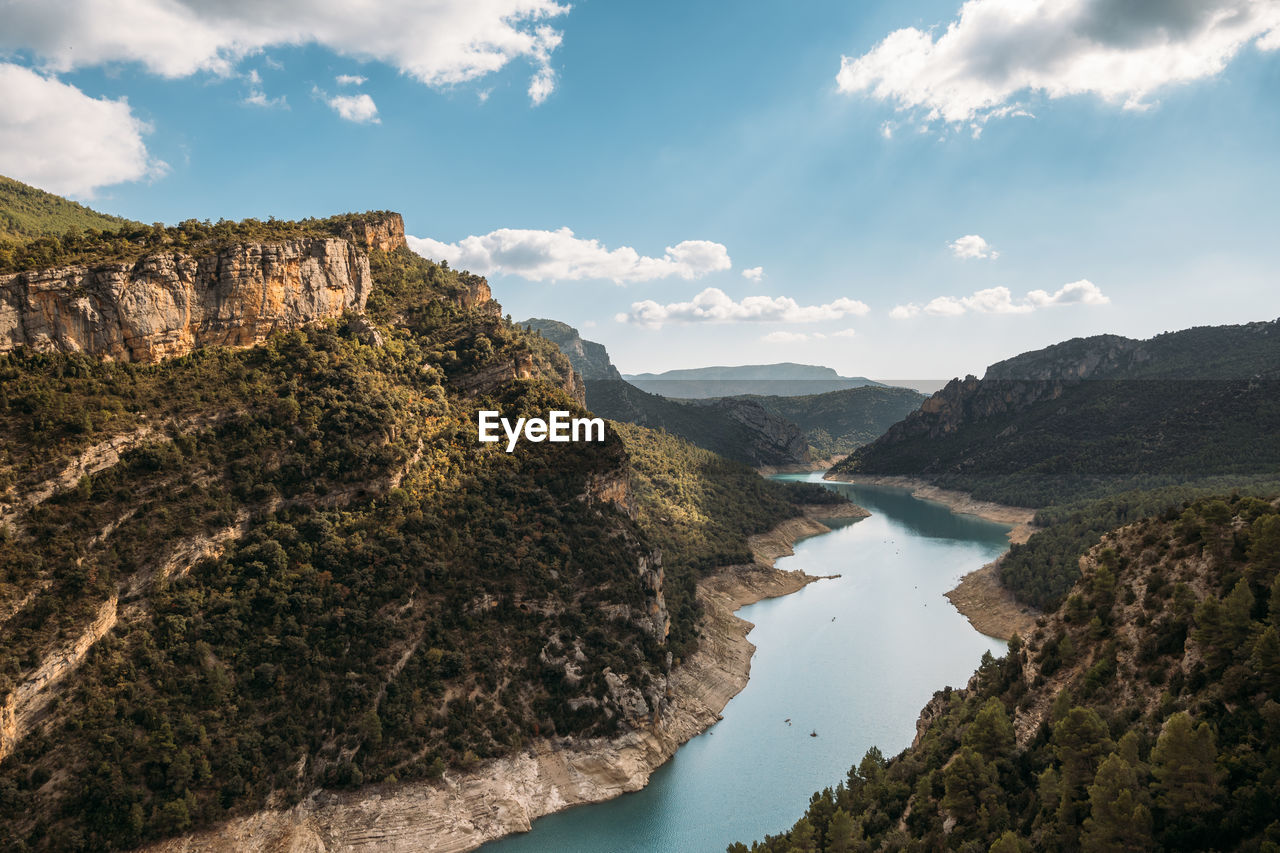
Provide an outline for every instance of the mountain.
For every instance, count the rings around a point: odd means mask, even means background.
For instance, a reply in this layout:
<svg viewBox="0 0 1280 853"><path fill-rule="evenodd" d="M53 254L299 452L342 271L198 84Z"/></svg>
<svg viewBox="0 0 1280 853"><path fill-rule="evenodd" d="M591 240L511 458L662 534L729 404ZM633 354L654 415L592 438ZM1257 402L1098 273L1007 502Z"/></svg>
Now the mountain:
<svg viewBox="0 0 1280 853"><path fill-rule="evenodd" d="M530 318L516 324L530 330L535 331L555 343L568 358L574 369L588 382L599 380L608 381L622 381L622 377L610 360L607 350L604 346L596 342L584 340L574 328L562 322L546 319Z"/></svg>
<svg viewBox="0 0 1280 853"><path fill-rule="evenodd" d="M669 398L692 399L749 395L798 396L879 384L863 377L842 377L832 368L791 363L777 363L764 365L724 366L673 370L658 374L649 373L624 375L625 379L643 390Z"/></svg>
<svg viewBox="0 0 1280 853"><path fill-rule="evenodd" d="M954 380L872 444L858 450L834 468L831 474L904 475L920 477L1002 503L1036 507L1133 490L1230 477L1237 487L1280 468L1280 363L1280 320L1236 326L1196 328L1141 340L1106 335L1069 341L992 365L982 380L972 377Z"/></svg>
<svg viewBox="0 0 1280 853"><path fill-rule="evenodd" d="M880 437L886 430L917 409L925 399L924 395L908 388L867 385L859 387L805 396L759 396L724 398L721 402L757 402L769 413L796 424L804 433L814 459L825 459L846 454Z"/></svg>
<svg viewBox="0 0 1280 853"><path fill-rule="evenodd" d="M1280 732L1280 503L1236 497L1200 500L1114 530L1081 561L1083 575L1062 607L1041 620L1032 637L1012 640L1005 658L986 656L965 689L939 691L921 713L913 745L889 761L874 748L834 787L815 793L803 818L787 831L751 845L730 844L729 853L905 849L994 851L1067 850L1261 850L1274 848L1279 837L1280 770L1273 756Z"/></svg>
<svg viewBox="0 0 1280 853"><path fill-rule="evenodd" d="M811 461L806 440L796 425L771 413L757 401L716 401L706 406L685 405L644 391L621 379L604 346L581 338L576 329L554 320L528 319L516 325L532 329L555 344L569 359L574 368L585 380L587 405L590 410L612 420L663 430L728 458L753 466L809 466Z"/></svg>
<svg viewBox="0 0 1280 853"><path fill-rule="evenodd" d="M60 237L69 232L95 229L100 231L115 230L123 227L144 228L141 224L119 217L100 213L77 203L0 175L0 252L4 252L4 243L27 240L40 237Z"/></svg>
<svg viewBox="0 0 1280 853"><path fill-rule="evenodd" d="M557 408L585 416L582 381L553 343L506 322L485 281L410 253L397 214L378 213L293 222L200 223L87 232L6 258L0 292L0 735L0 847L15 850L95 850L131 847L241 815L376 783L380 792L463 773L484 761L625 739L676 738L663 728L681 661L698 647L702 613L694 583L707 572L745 559L747 537L800 514L804 493L758 477L751 469L633 426L596 444L522 443L513 454L476 440L479 409L529 415ZM648 509L655 505L698 522L674 526Z"/></svg>

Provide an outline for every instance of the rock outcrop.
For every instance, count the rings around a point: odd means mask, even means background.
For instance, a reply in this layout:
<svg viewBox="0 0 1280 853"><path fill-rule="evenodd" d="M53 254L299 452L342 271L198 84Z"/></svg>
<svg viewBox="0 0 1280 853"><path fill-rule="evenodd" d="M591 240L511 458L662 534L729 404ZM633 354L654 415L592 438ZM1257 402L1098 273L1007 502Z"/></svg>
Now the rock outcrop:
<svg viewBox="0 0 1280 853"><path fill-rule="evenodd" d="M611 361L605 347L601 344L583 339L575 328L555 320L536 318L530 318L516 324L539 333L556 344L569 359L575 371L579 373L584 380L591 381L597 380L622 381L622 377Z"/></svg>
<svg viewBox="0 0 1280 853"><path fill-rule="evenodd" d="M19 685L0 703L0 760L8 756L35 720L56 695L56 689L80 664L93 646L116 625L118 615L117 598L113 596L100 606L94 618L77 636L46 656L35 670L27 675Z"/></svg>
<svg viewBox="0 0 1280 853"><path fill-rule="evenodd" d="M372 286L368 250L393 250L404 245L404 224L397 214L351 225L349 238L321 237L262 243L242 243L209 254L193 255L182 252L154 252L135 261L63 267L0 276L0 353L21 346L37 351L84 352L115 361L150 362L181 355L204 345L249 346L260 343L273 332L363 309ZM483 281L464 297L477 305L489 297Z"/></svg>

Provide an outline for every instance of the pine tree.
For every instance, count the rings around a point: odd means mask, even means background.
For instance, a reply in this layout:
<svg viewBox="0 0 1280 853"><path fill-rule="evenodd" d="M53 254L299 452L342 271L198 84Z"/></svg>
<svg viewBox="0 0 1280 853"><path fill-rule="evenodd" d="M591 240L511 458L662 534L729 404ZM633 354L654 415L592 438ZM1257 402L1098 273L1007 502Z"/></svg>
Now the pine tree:
<svg viewBox="0 0 1280 853"><path fill-rule="evenodd" d="M1216 807L1223 775L1216 765L1217 752L1214 733L1206 722L1194 727L1189 713L1179 711L1167 719L1151 755L1152 791L1165 823L1164 840L1175 845L1194 846L1205 836L1206 818Z"/></svg>
<svg viewBox="0 0 1280 853"><path fill-rule="evenodd" d="M1112 753L1099 768L1093 784L1088 787L1090 815L1084 822L1080 845L1083 851L1147 850L1152 848L1152 815L1144 802L1146 791L1139 783L1133 767L1117 753Z"/></svg>

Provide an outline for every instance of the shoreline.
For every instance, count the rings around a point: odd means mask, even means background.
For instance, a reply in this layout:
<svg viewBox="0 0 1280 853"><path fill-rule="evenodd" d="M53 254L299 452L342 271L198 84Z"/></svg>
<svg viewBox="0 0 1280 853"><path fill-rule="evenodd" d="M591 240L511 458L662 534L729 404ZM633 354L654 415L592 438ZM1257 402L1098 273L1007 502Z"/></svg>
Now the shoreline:
<svg viewBox="0 0 1280 853"><path fill-rule="evenodd" d="M1016 600L1011 592L1000 583L998 568L1004 557L1003 553L999 558L964 576L945 596L978 632L1007 642L1015 634L1026 638L1034 629L1041 612ZM826 474L824 480L886 486L908 489L915 498L942 503L958 514L972 515L994 522L1013 525L1007 536L1010 544L1024 544L1036 530L1033 509L1009 506L976 499L965 492L940 488L923 479L901 476L835 475Z"/></svg>
<svg viewBox="0 0 1280 853"><path fill-rule="evenodd" d="M462 853L511 834L530 830L535 819L573 806L601 802L645 787L651 774L673 756L679 747L717 723L726 704L747 685L755 646L746 637L754 625L734 613L740 607L798 591L821 577L776 569L774 560L792 554L796 541L831 531L818 518L865 517L866 510L849 505L835 512L824 506L805 506L802 514L748 539L754 563L725 567L698 582L697 594L704 607L703 641L688 659L670 672L668 683L669 704L655 723L613 739L578 740L571 737L539 740L515 755L487 762L481 769L460 774L446 773L442 783L417 782L370 786L354 793L318 791L289 810L266 809L193 834L161 841L143 848L151 853L213 853L224 850L395 853L425 850Z"/></svg>

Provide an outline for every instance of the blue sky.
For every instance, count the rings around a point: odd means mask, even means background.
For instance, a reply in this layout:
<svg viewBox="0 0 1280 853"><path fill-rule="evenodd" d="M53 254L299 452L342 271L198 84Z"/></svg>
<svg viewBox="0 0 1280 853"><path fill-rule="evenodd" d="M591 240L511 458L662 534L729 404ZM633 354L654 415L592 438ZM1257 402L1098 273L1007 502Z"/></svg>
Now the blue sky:
<svg viewBox="0 0 1280 853"><path fill-rule="evenodd" d="M1157 4L1099 0L980 0L941 2L556 3L551 0L391 0L355 18L342 5L295 0L207 5L135 0L112 3L117 30L96 20L90 0L9 5L0 42L0 81L11 107L0 121L0 172L132 218L172 223L186 218L301 217L375 208L401 211L417 249L489 275L496 296L514 317L556 317L605 344L623 371L790 360L826 364L848 374L907 379L980 373L989 362L1077 335L1111 332L1141 337L1189 326L1280 317L1280 115L1280 5L1268 0L1172 0Z"/></svg>

